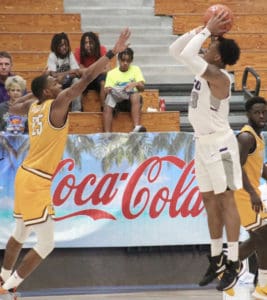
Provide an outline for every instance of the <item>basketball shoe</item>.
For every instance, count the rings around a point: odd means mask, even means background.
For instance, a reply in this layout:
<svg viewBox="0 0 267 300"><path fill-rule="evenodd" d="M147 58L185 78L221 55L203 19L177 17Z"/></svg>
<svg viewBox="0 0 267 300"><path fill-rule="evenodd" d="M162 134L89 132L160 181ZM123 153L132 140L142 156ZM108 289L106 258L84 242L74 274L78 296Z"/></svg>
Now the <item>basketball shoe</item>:
<svg viewBox="0 0 267 300"><path fill-rule="evenodd" d="M0 288L0 300L15 300L19 299L16 297L18 297L18 293L16 293L16 288L13 288L9 290L6 290L1 287Z"/></svg>
<svg viewBox="0 0 267 300"><path fill-rule="evenodd" d="M204 286L210 283L211 282L222 273L223 273L226 267L227 258L223 252L220 255L212 257L208 255L208 259L210 263L208 268L202 279L200 280L199 285L200 286Z"/></svg>
<svg viewBox="0 0 267 300"><path fill-rule="evenodd" d="M267 300L267 286L263 287L261 287L258 285L257 285L254 292L253 291L252 296L256 298L256 299Z"/></svg>
<svg viewBox="0 0 267 300"><path fill-rule="evenodd" d="M226 268L219 283L216 287L217 290L222 291L228 290L232 288L236 283L237 282L239 277L244 273L245 269L245 268L242 262L238 260L238 261L235 262L231 261L227 261L226 266Z"/></svg>
<svg viewBox="0 0 267 300"><path fill-rule="evenodd" d="M9 292L10 291L3 289L1 286L0 289L0 300L14 300L14 298L13 294Z"/></svg>

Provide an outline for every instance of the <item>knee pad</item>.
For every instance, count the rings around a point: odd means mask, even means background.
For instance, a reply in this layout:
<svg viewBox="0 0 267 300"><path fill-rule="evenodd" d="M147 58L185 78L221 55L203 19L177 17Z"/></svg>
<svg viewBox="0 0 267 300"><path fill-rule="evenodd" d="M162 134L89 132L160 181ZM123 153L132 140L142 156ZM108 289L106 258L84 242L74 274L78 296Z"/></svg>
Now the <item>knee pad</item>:
<svg viewBox="0 0 267 300"><path fill-rule="evenodd" d="M29 235L31 231L31 228L25 226L23 220L21 219L16 219L16 225L13 233L12 236L18 243L23 244Z"/></svg>
<svg viewBox="0 0 267 300"><path fill-rule="evenodd" d="M54 221L49 217L45 223L35 225L34 231L35 231L37 238L37 242L34 248L33 248L38 254L42 259L46 258L52 251L54 248Z"/></svg>
<svg viewBox="0 0 267 300"><path fill-rule="evenodd" d="M54 239L47 240L45 239L41 239L43 240L38 240L37 244L34 247L34 249L42 259L44 259L51 253L54 248Z"/></svg>

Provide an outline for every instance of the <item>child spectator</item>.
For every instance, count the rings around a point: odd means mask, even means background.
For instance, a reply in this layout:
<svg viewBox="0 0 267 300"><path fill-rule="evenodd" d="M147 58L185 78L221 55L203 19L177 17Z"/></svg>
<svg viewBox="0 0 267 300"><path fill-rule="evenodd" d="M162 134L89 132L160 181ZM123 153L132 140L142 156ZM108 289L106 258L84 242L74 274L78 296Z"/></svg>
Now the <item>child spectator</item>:
<svg viewBox="0 0 267 300"><path fill-rule="evenodd" d="M9 107L16 102L18 98L22 97L26 91L26 82L21 76L15 75L17 76L11 76L6 79L5 83L5 87L7 91L9 97L9 101L4 102L0 104L0 130L9 133L16 134L20 134L27 133L28 130L27 125L27 116L23 116L15 115L9 113Z"/></svg>
<svg viewBox="0 0 267 300"><path fill-rule="evenodd" d="M47 70L49 74L54 77L57 77L59 82L63 84L63 88L67 88L78 80L79 74L79 66L71 50L69 39L66 33L62 32L54 35L51 41L51 51L48 57L47 66ZM81 97L79 96L72 104L72 111L81 111Z"/></svg>
<svg viewBox="0 0 267 300"><path fill-rule="evenodd" d="M106 47L100 44L100 40L96 34L92 32L85 32L82 36L80 42L80 47L76 49L74 55L81 68L87 67L94 63L101 57L105 55L107 51ZM98 92L100 96L101 104L102 109L104 105L105 93L104 88L106 76L106 72L100 74L96 79L89 84L83 93L86 94L90 90L94 90ZM108 65L106 71L109 69Z"/></svg>
<svg viewBox="0 0 267 300"><path fill-rule="evenodd" d="M104 109L103 116L103 124L105 132L111 132L112 126L113 110L118 111L122 111L131 112L131 116L134 124L133 132L143 132L147 129L141 125L140 126L140 121L142 100L140 92L144 91L144 85L145 81L141 69L137 66L131 64L133 60L134 56L134 52L131 48L127 48L127 49L120 53L118 55L119 66L108 72L105 85L105 90L106 96Z"/></svg>

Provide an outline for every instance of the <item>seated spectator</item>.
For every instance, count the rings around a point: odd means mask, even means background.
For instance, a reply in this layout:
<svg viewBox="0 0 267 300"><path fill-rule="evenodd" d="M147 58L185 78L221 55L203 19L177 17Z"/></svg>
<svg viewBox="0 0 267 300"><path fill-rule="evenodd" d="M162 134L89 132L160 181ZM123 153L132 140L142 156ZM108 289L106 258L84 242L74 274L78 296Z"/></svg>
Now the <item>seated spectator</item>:
<svg viewBox="0 0 267 300"><path fill-rule="evenodd" d="M140 92L144 91L144 85L145 81L142 73L139 67L131 64L134 57L134 52L130 47L118 54L118 58L119 66L108 72L105 84L105 91L106 95L103 116L103 124L105 132L111 132L112 128L113 111L124 111L131 112L131 116L134 124L133 132L145 132L146 128L140 125L140 121L142 100Z"/></svg>
<svg viewBox="0 0 267 300"><path fill-rule="evenodd" d="M21 76L15 75L17 76L11 76L6 79L5 83L5 87L9 96L9 101L4 102L0 104L0 130L8 133L17 134L22 134L28 132L27 121L27 116L22 116L16 115L9 113L9 107L25 94L26 90L26 82Z"/></svg>
<svg viewBox="0 0 267 300"><path fill-rule="evenodd" d="M100 44L100 40L96 34L92 32L85 32L82 36L80 42L80 47L76 49L74 55L81 68L87 67L94 63L101 57L105 55L107 51L106 47ZM100 96L101 104L102 109L104 105L105 93L104 88L106 76L106 72L104 72L98 76L95 80L90 83L84 92L85 95L89 90L94 90L98 92ZM110 69L108 65L106 70L107 71Z"/></svg>
<svg viewBox="0 0 267 300"><path fill-rule="evenodd" d="M0 53L0 103L5 102L9 100L9 97L5 87L5 82L8 77L12 75L11 73L12 63L12 58L10 54L7 52L3 51L1 52Z"/></svg>
<svg viewBox="0 0 267 300"><path fill-rule="evenodd" d="M59 82L63 84L63 88L67 88L79 79L80 74L79 70L79 66L71 50L69 39L66 33L62 32L54 35L51 42L51 51L48 57L47 66L47 72L52 76L57 78ZM77 98L72 104L71 111L81 111L81 97L77 97Z"/></svg>

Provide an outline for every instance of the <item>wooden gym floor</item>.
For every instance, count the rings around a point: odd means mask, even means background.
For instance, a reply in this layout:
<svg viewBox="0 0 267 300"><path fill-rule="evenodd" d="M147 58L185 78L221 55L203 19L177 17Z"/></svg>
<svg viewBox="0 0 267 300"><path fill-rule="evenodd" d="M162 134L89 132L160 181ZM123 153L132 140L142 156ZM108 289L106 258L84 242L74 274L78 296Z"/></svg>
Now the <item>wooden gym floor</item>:
<svg viewBox="0 0 267 300"><path fill-rule="evenodd" d="M215 288L209 289L174 290L162 291L147 291L120 293L106 293L84 294L82 295L76 294L67 295L67 290L65 295L45 295L41 296L40 294L37 296L32 295L31 297L22 294L17 300L21 299L22 300L101 300L155 300L215 300L251 300L255 299L251 294L253 290L253 286L246 284L248 285L236 286L235 289L235 296L231 297L223 293L216 291Z"/></svg>

